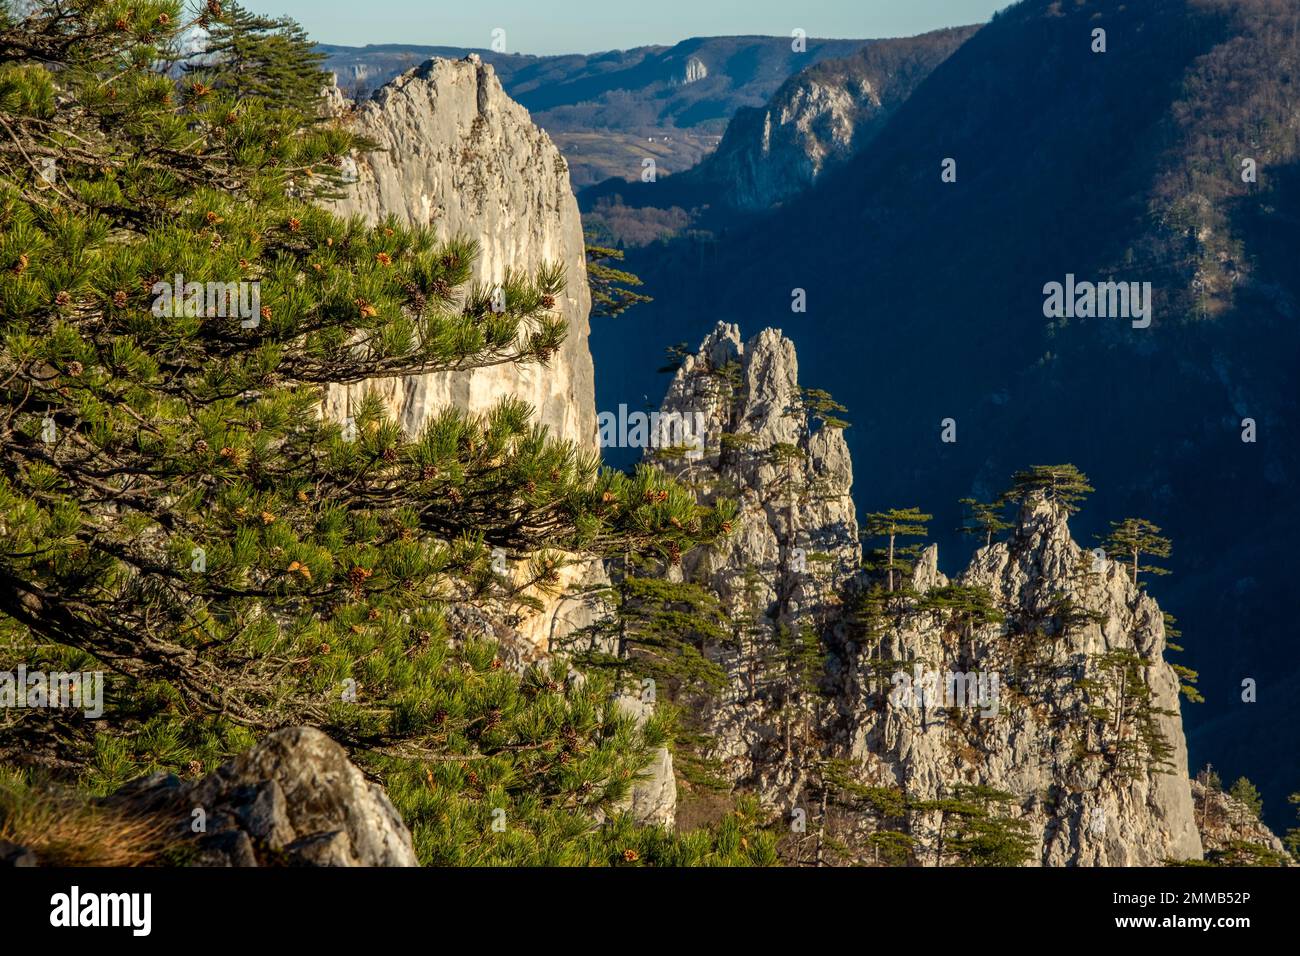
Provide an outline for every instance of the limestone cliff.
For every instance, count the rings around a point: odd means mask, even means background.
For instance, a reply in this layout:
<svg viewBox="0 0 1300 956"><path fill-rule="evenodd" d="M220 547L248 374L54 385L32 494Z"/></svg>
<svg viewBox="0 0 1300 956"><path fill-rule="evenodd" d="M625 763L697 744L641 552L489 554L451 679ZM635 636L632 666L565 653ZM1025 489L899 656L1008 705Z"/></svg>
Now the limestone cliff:
<svg viewBox="0 0 1300 956"><path fill-rule="evenodd" d="M912 584L922 600L897 615L876 657L901 662L903 672L920 660L937 672L996 676L987 707L953 711L943 702L898 706L893 684L868 678L869 649L860 649L847 660L848 752L865 767L865 775L901 786L913 799L935 800L956 784L982 784L1012 794L1038 845L1042 865L1154 865L1166 860L1200 858L1201 846L1193 814L1186 748L1179 712L1179 679L1165 659L1164 617L1154 600L1134 586L1120 563L1095 559L1071 539L1065 510L1048 501L1035 501L1024 507L1008 540L980 549L955 584L987 593L1004 620L964 630L922 598L947 583L935 568L935 548L919 565ZM1133 697L1134 686L1149 694L1150 722L1123 716L1121 696ZM1106 665L1108 652L1137 655L1136 673ZM908 820L913 834L929 834L936 821L918 813ZM1124 679L1139 678L1126 690Z"/></svg>
<svg viewBox="0 0 1300 956"><path fill-rule="evenodd" d="M560 262L566 267L567 287L558 307L569 328L567 342L549 366L504 366L458 373L425 375L330 388L326 412L342 418L367 389L377 389L407 428L416 429L442 406L453 405L472 411L487 409L505 394L516 394L537 408L539 420L559 436L593 447L596 433L592 361L588 346L590 297L586 281L582 226L565 161L544 131L533 124L527 111L505 94L491 66L472 55L460 61L435 58L401 75L351 111L335 93L335 109L356 133L376 143L380 149L356 156L355 184L334 209L341 214L359 214L372 223L389 214L406 223L427 226L443 237L468 236L480 244L476 279L489 284L502 280L508 268L532 272L545 263Z"/></svg>
<svg viewBox="0 0 1300 956"><path fill-rule="evenodd" d="M567 324L568 336L558 355L546 365L504 365L462 372L418 375L328 387L324 413L344 421L368 390L377 392L410 434L443 408L453 406L473 412L485 411L508 394L527 400L554 436L594 449L596 436L593 366L588 344L590 302L581 219L570 184L567 164L548 136L532 122L527 111L504 93L492 67L472 54L461 60L434 58L394 79L354 109L335 88L327 92L330 111L379 148L354 156L348 195L332 205L340 215L359 215L371 223L391 214L404 223L432 228L439 237L466 236L479 244L475 279L491 286L511 270L533 272L546 263L562 262L566 271L566 291L556 305ZM551 634L587 623L591 610L579 601L552 602L514 629L466 609L460 624L466 632L502 639L511 655L525 660L543 653ZM588 563L563 570L564 584L598 584L603 571Z"/></svg>
<svg viewBox="0 0 1300 956"><path fill-rule="evenodd" d="M800 792L807 762L818 757L814 749L787 747L783 711L792 693L779 682L764 681L758 673L780 630L803 621L823 623L836 594L856 573L860 563L857 522L850 494L852 475L847 447L838 428L810 428L802 406L794 344L770 328L745 344L737 326L720 323L694 356L687 356L669 388L661 411L663 415L702 416L702 458L679 467L680 478L693 484L703 501L722 495L736 498L742 510L736 530L715 548L684 555L681 574L714 590L734 619L747 622L737 646L713 650L731 676L731 685L709 711L705 730L714 738L713 758L721 761L728 776L767 795Z"/></svg>

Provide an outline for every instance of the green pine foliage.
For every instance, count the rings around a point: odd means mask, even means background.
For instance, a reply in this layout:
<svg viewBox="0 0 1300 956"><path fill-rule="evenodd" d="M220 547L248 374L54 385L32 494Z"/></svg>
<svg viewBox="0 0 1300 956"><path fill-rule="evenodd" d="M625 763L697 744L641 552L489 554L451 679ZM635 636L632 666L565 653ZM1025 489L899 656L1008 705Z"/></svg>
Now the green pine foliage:
<svg viewBox="0 0 1300 956"><path fill-rule="evenodd" d="M1258 790L1253 783L1243 776L1238 778L1229 790L1228 794L1242 804L1255 819L1259 819L1263 810L1263 800Z"/></svg>
<svg viewBox="0 0 1300 956"><path fill-rule="evenodd" d="M526 616L558 583L567 554L668 561L727 532L735 510L725 503L709 507L651 466L626 474L601 469L595 455L548 436L524 403L508 398L483 415L449 409L407 435L370 393L343 423L318 414L325 387L417 373L548 362L568 333L554 305L567 280L559 266L506 277L499 290L471 283L475 245L386 222L343 221L317 206L356 140L307 108L314 66L296 29L212 4L202 13L222 54L213 73L172 74L182 33L195 25L176 0L66 0L19 22L7 4L0 8L0 652L32 669L106 671L105 716L93 722L33 711L5 727L0 757L72 772L94 794L156 769L201 775L269 728L304 723L324 729L387 786L413 830L424 862L768 863L772 844L752 811L701 835L633 831L619 809L652 751L669 737L668 714L639 726L612 705L613 678L569 681L561 666L519 673L504 665L496 646L459 633L446 612L458 603ZM293 83L269 67L270 60L296 73ZM520 573L498 573L502 553Z"/></svg>
<svg viewBox="0 0 1300 956"><path fill-rule="evenodd" d="M922 513L914 507L868 514L864 523L862 537L868 540L880 540L881 545L869 553L867 561L868 567L874 574L885 577L887 591L892 593L901 586L903 575L910 573L912 562L920 555L921 544L899 545L898 538L924 538L928 532L928 522L932 519L932 515Z"/></svg>
<svg viewBox="0 0 1300 956"><path fill-rule="evenodd" d="M1087 478L1076 466L1069 464L1055 465L1039 465L1014 473L1012 487L1001 496L1001 502L1022 505L1031 498L1040 497L1061 507L1071 514L1077 512L1086 496L1094 490Z"/></svg>
<svg viewBox="0 0 1300 956"><path fill-rule="evenodd" d="M643 284L641 279L634 274L611 264L624 260L624 252L618 249L592 244L588 235L588 243L585 248L588 281L592 298L591 316L618 317L635 305L654 301L651 297L636 290Z"/></svg>
<svg viewBox="0 0 1300 956"><path fill-rule="evenodd" d="M824 808L817 824L817 834L825 845L823 856L834 862L869 862L873 865L896 866L910 865L916 862L916 839L906 828L908 813L912 806L903 790L896 785L884 786L863 783L864 769L860 763L842 758L831 758L819 762L814 768L810 785L813 793L820 799L824 797ZM871 830L864 837L838 837L839 816L849 812L856 823L866 820Z"/></svg>
<svg viewBox="0 0 1300 956"><path fill-rule="evenodd" d="M991 546L996 535L1012 528L1013 524L1005 520L1002 516L1006 503L985 503L973 498L962 498L959 502L966 514L960 529L963 534L983 536L985 547Z"/></svg>
<svg viewBox="0 0 1300 956"><path fill-rule="evenodd" d="M1203 861L1175 862L1170 860L1170 865L1240 868L1247 867L1275 867L1287 865L1287 859L1285 855L1261 844L1242 840L1231 840L1223 846L1207 852Z"/></svg>
<svg viewBox="0 0 1300 956"><path fill-rule="evenodd" d="M1160 528L1145 519L1129 518L1118 522L1112 522L1111 530L1104 542L1105 550L1113 556L1123 556L1128 565L1132 581L1141 587L1144 583L1139 580L1140 571L1155 575L1167 575L1169 570L1140 562L1147 556L1166 558L1170 555L1172 548L1170 540L1159 534Z"/></svg>
<svg viewBox="0 0 1300 956"><path fill-rule="evenodd" d="M1172 662L1170 665L1179 679L1180 685L1180 693L1191 703L1203 703L1205 699L1197 686L1199 679L1199 673L1191 668ZM1185 649L1177 641L1181 638L1182 632L1177 626L1177 619L1170 613L1164 611L1163 616L1166 641L1166 646L1170 651L1181 652Z"/></svg>
<svg viewBox="0 0 1300 956"><path fill-rule="evenodd" d="M575 663L586 670L605 669L614 671L620 678L633 677L637 686L645 678L671 692L684 687L694 689L723 687L726 675L722 668L705 654L706 647L728 645L732 636L729 622L715 594L702 586L688 582L675 582L662 575L668 562L642 562L634 557L620 561L610 587L599 592L612 609L608 615L566 637L559 646L570 653Z"/></svg>
<svg viewBox="0 0 1300 956"><path fill-rule="evenodd" d="M1134 651L1122 648L1116 648L1089 658L1089 674L1074 683L1088 695L1088 714L1095 721L1109 767L1122 779L1142 776L1154 772L1170 772L1173 749L1159 727L1159 717L1173 716L1174 712L1155 707L1152 693L1144 675L1151 662Z"/></svg>
<svg viewBox="0 0 1300 956"><path fill-rule="evenodd" d="M193 84L199 84L231 95L237 99L256 98L270 107L291 107L310 117L316 112L321 91L330 81L330 74L323 69L325 57L296 22L286 17L268 17L256 14L229 0L207 0L197 22L208 34L203 54L183 64L183 69Z"/></svg>
<svg viewBox="0 0 1300 956"><path fill-rule="evenodd" d="M913 809L939 815L935 836L934 861L936 865L981 866L1020 866L1032 860L1035 847L1028 822L1010 814L1010 807L1018 801L1013 794L983 785L958 784L951 787L948 795L935 800L918 802Z"/></svg>

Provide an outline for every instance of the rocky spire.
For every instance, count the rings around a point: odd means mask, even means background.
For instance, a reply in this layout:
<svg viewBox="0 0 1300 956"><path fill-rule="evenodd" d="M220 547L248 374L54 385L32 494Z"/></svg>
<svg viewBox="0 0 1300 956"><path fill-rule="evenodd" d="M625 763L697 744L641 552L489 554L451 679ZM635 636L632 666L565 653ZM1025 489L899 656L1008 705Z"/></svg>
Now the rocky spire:
<svg viewBox="0 0 1300 956"><path fill-rule="evenodd" d="M378 149L355 155L347 195L332 207L340 215L359 215L372 224L390 215L407 224L426 226L442 238L467 237L478 243L475 280L488 286L501 281L510 270L531 273L551 262L565 265L566 289L555 305L569 327L567 340L547 366L508 364L462 372L419 375L328 387L324 413L344 421L370 389L383 396L393 416L412 434L444 407L482 413L510 394L529 402L551 434L594 450L596 437L593 363L588 346L590 302L582 225L566 162L548 135L533 123L527 111L504 92L492 66L473 54L459 60L435 58L398 76L355 108L335 89L325 91L330 111ZM465 606L454 618L461 632L498 639L511 659L531 660L544 651L549 639L591 622L592 607L581 600L547 600L542 610L512 627ZM562 569L562 586L583 590L599 584L604 574L597 562L586 562Z"/></svg>
<svg viewBox="0 0 1300 956"><path fill-rule="evenodd" d="M740 501L742 512L734 534L712 549L685 556L678 574L717 591L737 625L738 643L711 650L730 678L726 691L699 714L728 778L811 830L829 818L844 861L873 859L861 848L884 825L901 837L915 863L934 863L940 822L933 806L966 785L1009 793L1003 813L1024 825L1033 865L1150 865L1202 856L1180 713L1179 677L1165 659L1165 617L1154 599L1134 585L1123 566L1082 549L1071 537L1066 510L1038 497L1025 502L1007 539L976 550L968 568L951 580L940 571L937 547L929 546L914 564L909 584L880 611L878 639L863 638L860 600L872 584L862 570L850 459L841 429L817 423L802 401L794 343L770 328L743 342L738 327L720 323L678 370L662 406L661 419L693 422L699 454L658 457L707 500L721 494ZM911 807L884 824L878 814L820 805L826 768L835 763L850 780L837 787L896 791ZM787 667L791 635L815 631L824 666L814 687Z"/></svg>
<svg viewBox="0 0 1300 956"><path fill-rule="evenodd" d="M1201 845L1194 818L1176 674L1165 660L1164 616L1154 599L1133 585L1121 564L1087 553L1072 540L1064 508L1037 499L1024 506L1009 540L979 549L954 584L986 593L1003 619L963 636L947 614L930 609L924 597L949 583L936 572L937 550L930 548L912 580L920 599L899 615L881 654L898 662L922 661L941 691L953 672L992 690L984 704L959 713L919 700L900 703L895 681L872 689L860 654L850 661L845 701L849 753L874 783L896 783L916 800L941 798L956 784L982 784L1015 795L1018 816L1030 823L1042 865L1154 865L1170 859L1200 858ZM1122 687L1128 676L1118 661L1132 653L1141 685L1148 691L1149 726L1122 714L1122 707L1137 708L1138 686ZM908 824L923 832L931 822L914 816ZM1154 732L1164 746L1149 744L1138 739ZM900 662L897 671L911 677L913 668Z"/></svg>
<svg viewBox="0 0 1300 956"><path fill-rule="evenodd" d="M441 237L465 236L479 243L476 280L489 285L501 281L508 270L534 272L544 264L558 262L566 266L566 292L556 305L568 325L568 338L549 367L508 365L465 372L415 376L330 389L327 413L342 418L367 389L377 388L406 427L416 429L440 408L454 405L474 412L488 408L508 393L527 400L537 409L539 421L557 435L594 448L596 434L593 365L588 345L590 296L585 276L585 252L581 221L566 162L547 134L536 126L525 109L505 94L492 67L473 54L461 60L434 58L400 75L352 110L334 90L332 109L359 135L377 144L378 150L355 157L355 182L333 211L375 222L391 214L404 223L429 226Z"/></svg>

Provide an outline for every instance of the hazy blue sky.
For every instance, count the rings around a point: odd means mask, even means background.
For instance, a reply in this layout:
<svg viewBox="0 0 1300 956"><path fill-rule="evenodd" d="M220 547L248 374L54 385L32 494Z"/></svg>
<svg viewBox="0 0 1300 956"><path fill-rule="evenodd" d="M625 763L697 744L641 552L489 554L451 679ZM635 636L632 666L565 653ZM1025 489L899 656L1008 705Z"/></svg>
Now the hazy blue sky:
<svg viewBox="0 0 1300 956"><path fill-rule="evenodd" d="M788 36L793 28L802 28L811 37L863 38L912 35L941 27L987 21L995 10L1008 6L1012 0L640 0L351 0L241 0L246 7L265 14L294 16L319 42L358 45L389 42L488 48L494 27L506 30L507 52L545 54L601 51L653 44L669 45L692 36L755 34Z"/></svg>

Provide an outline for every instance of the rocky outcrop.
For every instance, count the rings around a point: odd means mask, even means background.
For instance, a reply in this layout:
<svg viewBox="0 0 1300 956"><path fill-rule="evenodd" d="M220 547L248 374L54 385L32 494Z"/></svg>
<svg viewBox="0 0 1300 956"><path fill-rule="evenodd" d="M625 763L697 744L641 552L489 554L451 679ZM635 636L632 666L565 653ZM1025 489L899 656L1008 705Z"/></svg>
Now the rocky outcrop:
<svg viewBox="0 0 1300 956"><path fill-rule="evenodd" d="M1257 813L1240 800L1225 792L1216 784L1208 784L1202 776L1190 782L1197 824L1206 858L1228 865L1293 865L1285 845L1260 819Z"/></svg>
<svg viewBox="0 0 1300 956"><path fill-rule="evenodd" d="M861 648L847 659L848 753L873 783L899 786L914 800L938 800L962 783L992 787L1015 796L1017 817L1029 823L1042 865L1150 865L1202 856L1188 781L1186 745L1179 715L1179 679L1165 660L1164 618L1155 601L1133 585L1120 563L1096 559L1072 541L1064 508L1036 499L1025 506L1009 539L981 549L953 584L986 595L1001 620L985 625L966 625L925 598L948 583L933 569L936 556L932 548L912 581L918 598L896 616L880 648ZM898 672L911 677L917 662L944 693L951 673L979 689L980 700L954 704L950 698L900 700ZM937 822L921 813L908 821L914 835L931 831ZM877 678L876 661L897 662Z"/></svg>
<svg viewBox="0 0 1300 956"><path fill-rule="evenodd" d="M489 286L502 280L509 269L533 272L546 263L563 263L568 284L556 307L568 325L568 339L549 366L502 366L465 372L424 375L330 388L326 403L327 414L344 419L367 390L377 390L406 428L415 431L440 408L452 405L475 412L487 409L508 393L529 401L553 434L594 448L596 432L592 362L588 346L590 297L586 281L584 243L578 207L570 186L567 164L547 135L531 122L528 112L505 94L491 66L472 55L458 61L435 58L395 78L354 110L348 110L335 91L335 107L353 131L377 144L379 150L356 156L355 182L334 208L339 214L358 214L373 223L390 214L405 223L430 227L441 237L466 236L479 242L476 278Z"/></svg>
<svg viewBox="0 0 1300 956"><path fill-rule="evenodd" d="M354 157L353 185L334 210L374 222L390 214L405 223L429 227L442 237L467 236L479 242L476 279L489 285L501 280L508 270L534 271L546 263L563 262L567 278L566 293L557 305L570 330L564 346L549 366L502 366L459 373L424 375L329 388L324 413L344 420L368 390L376 390L411 434L441 408L451 405L473 412L485 411L509 393L529 401L553 435L594 449L596 437L593 369L588 344L590 302L582 225L564 160L547 135L533 124L526 110L506 95L491 66L472 54L460 61L435 58L397 77L354 110L335 89L326 92L330 110L380 149ZM591 623L602 608L588 596L608 581L599 562L579 561L560 569L562 597L545 599L541 610L517 621L468 604L451 608L450 621L457 636L495 639L507 661L518 667L544 659L554 641ZM676 798L671 755L665 747L635 786L627 808L639 823L671 825Z"/></svg>
<svg viewBox="0 0 1300 956"><path fill-rule="evenodd" d="M809 188L817 179L864 147L920 82L974 32L973 28L957 28L906 39L873 42L851 56L814 65L787 80L764 107L738 109L716 151L695 170L683 175L715 185L728 206L761 211L786 200Z"/></svg>
<svg viewBox="0 0 1300 956"><path fill-rule="evenodd" d="M1000 813L1024 830L1032 865L1154 865L1203 856L1180 716L1178 675L1165 660L1164 614L1121 564L1085 552L1071 537L1066 509L1040 497L1027 498L1007 539L979 548L966 570L951 579L940 570L937 547L925 548L892 594L864 571L852 498L852 466L840 429L818 421L830 413L800 388L794 344L771 328L743 342L737 327L720 324L678 371L659 414L698 422L703 454L665 464L708 499L726 494L742 506L737 529L717 547L685 556L674 574L714 589L736 623L737 643L708 649L730 678L721 697L693 709L727 778L837 849L833 862L879 862L875 846L906 846L905 859L928 866L940 858L945 802L972 786L1007 795ZM799 670L800 636L813 635L817 674ZM896 794L901 808L880 814L879 794ZM1260 833L1258 845L1275 847L1277 838ZM852 798L876 794L874 809Z"/></svg>
<svg viewBox="0 0 1300 956"><path fill-rule="evenodd" d="M708 77L709 73L708 69L704 62L697 57L692 56L687 61L684 74L680 81L686 84L697 82Z"/></svg>
<svg viewBox="0 0 1300 956"><path fill-rule="evenodd" d="M366 779L340 746L318 730L300 727L271 732L251 749L200 780L184 782L173 775L158 774L127 785L106 801L109 806L125 812L175 820L174 832L180 844L193 847L192 866L418 866L410 834L381 786Z"/></svg>
<svg viewBox="0 0 1300 956"><path fill-rule="evenodd" d="M677 805L677 789L672 755L667 747L656 748L650 764L639 775L623 807L638 824L673 828ZM654 705L630 693L618 697L618 706L622 712L635 718L640 725L653 714Z"/></svg>
<svg viewBox="0 0 1300 956"><path fill-rule="evenodd" d="M677 469L707 500L733 488L739 495L743 517L737 529L716 548L686 556L683 567L691 579L708 583L730 607L759 607L770 620L784 620L816 610L856 570L860 562L856 517L851 499L852 467L841 430L812 422L798 381L798 366L793 343L772 328L743 343L738 326L719 323L695 355L686 357L670 386L660 411L661 420L693 421L702 454ZM745 567L757 572L758 581L742 581L737 571Z"/></svg>
<svg viewBox="0 0 1300 956"><path fill-rule="evenodd" d="M711 651L729 672L729 687L705 714L705 730L716 743L710 758L721 762L729 778L766 794L800 792L806 762L817 759L816 749L790 748L788 708L801 692L766 677L764 661L783 653L781 635L802 625L827 626L836 593L856 574L860 563L857 524L851 496L852 471L847 448L839 428L818 425L810 417L801 392L793 343L771 328L743 342L737 326L719 323L696 355L687 357L670 385L660 416L692 422L702 451L699 459L669 466L707 502L719 496L737 497L741 510L736 530L716 547L683 556L680 574L715 591L733 620L743 622L739 644Z"/></svg>

